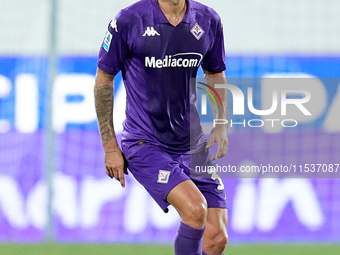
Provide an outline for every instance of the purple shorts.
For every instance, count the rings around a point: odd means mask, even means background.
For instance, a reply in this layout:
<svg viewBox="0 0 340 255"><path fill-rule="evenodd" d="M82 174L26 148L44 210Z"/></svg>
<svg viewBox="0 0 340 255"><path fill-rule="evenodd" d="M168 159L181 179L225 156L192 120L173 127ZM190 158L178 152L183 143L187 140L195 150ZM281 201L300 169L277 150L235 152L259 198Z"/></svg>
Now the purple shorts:
<svg viewBox="0 0 340 255"><path fill-rule="evenodd" d="M193 161L201 166L214 166L214 164L210 159L211 156L208 150L204 148L200 153L190 154L175 154L167 152L154 145L142 142L137 142L133 145L129 144L129 146L123 143L123 151L128 163L128 168L135 178L148 192L151 196L166 213L168 211L167 207L170 205L166 200L167 196L172 189L182 182L188 180L192 180L204 196L207 202L208 208L227 208L226 196L221 179L211 176L214 178L201 178L194 174L195 169L190 167Z"/></svg>

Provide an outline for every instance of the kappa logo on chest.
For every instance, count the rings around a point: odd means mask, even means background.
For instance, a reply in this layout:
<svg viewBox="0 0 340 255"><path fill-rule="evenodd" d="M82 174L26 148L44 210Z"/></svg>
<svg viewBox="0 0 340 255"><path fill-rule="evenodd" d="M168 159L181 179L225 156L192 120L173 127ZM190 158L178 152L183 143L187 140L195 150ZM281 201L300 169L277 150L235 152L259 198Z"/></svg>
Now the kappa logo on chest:
<svg viewBox="0 0 340 255"><path fill-rule="evenodd" d="M151 37L150 36L154 37L152 36L160 36L160 34L153 28L155 27L147 27L147 28L143 35L142 35L143 37L147 36Z"/></svg>

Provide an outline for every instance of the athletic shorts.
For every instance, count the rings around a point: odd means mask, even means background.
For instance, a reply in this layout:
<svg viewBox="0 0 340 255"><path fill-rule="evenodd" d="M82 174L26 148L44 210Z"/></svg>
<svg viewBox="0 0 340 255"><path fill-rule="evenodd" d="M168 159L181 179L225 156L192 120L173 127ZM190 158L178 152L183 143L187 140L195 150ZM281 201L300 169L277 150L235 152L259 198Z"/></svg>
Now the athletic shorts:
<svg viewBox="0 0 340 255"><path fill-rule="evenodd" d="M146 189L151 196L166 213L170 204L166 200L167 196L172 189L182 182L188 180L192 180L204 196L207 202L208 208L227 208L226 196L223 184L221 180L217 175L207 177L203 178L198 175L193 174L195 169L189 167L194 162L200 166L214 166L214 163L210 160L211 156L209 150L204 148L201 152L193 154L175 154L167 152L154 145L141 141L129 146L123 146L123 151L128 163L128 169L139 183Z"/></svg>

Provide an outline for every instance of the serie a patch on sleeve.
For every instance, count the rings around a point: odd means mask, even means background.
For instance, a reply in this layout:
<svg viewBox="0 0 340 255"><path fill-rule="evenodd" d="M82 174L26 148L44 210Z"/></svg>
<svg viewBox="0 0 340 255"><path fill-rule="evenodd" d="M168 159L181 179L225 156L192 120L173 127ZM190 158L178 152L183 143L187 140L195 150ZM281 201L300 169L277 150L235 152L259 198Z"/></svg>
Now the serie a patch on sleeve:
<svg viewBox="0 0 340 255"><path fill-rule="evenodd" d="M112 39L112 35L108 30L107 32L104 39L103 46L102 46L107 52L109 51Z"/></svg>

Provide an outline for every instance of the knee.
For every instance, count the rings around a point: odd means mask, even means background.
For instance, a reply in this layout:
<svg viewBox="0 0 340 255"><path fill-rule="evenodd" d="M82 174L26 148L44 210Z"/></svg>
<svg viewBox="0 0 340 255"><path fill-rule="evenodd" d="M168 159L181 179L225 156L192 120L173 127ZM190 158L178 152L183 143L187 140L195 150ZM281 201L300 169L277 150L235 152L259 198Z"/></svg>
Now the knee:
<svg viewBox="0 0 340 255"><path fill-rule="evenodd" d="M221 232L217 234L212 238L207 239L203 244L203 248L207 253L208 254L223 254L228 242L228 237L227 233Z"/></svg>
<svg viewBox="0 0 340 255"><path fill-rule="evenodd" d="M222 254L227 245L228 241L228 235L225 233L221 234L220 234L217 239L216 244L216 249L221 251Z"/></svg>
<svg viewBox="0 0 340 255"><path fill-rule="evenodd" d="M203 200L202 198L202 201L190 205L185 211L182 216L182 221L191 227L199 229L204 227L206 223L207 213L208 212L207 208L207 204L205 199Z"/></svg>

